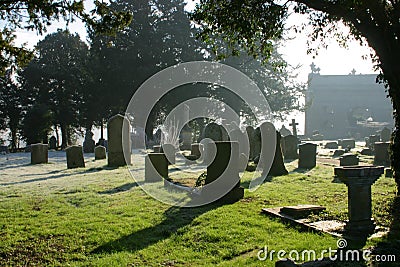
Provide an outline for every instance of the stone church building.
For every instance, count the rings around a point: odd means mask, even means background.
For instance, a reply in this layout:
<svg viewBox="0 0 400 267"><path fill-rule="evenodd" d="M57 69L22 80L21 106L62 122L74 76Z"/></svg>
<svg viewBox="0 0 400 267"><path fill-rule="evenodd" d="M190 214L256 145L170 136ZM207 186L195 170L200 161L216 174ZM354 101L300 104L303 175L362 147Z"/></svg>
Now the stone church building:
<svg viewBox="0 0 400 267"><path fill-rule="evenodd" d="M309 137L318 132L323 135L325 139L330 139L347 138L351 137L359 139L375 133L385 127L392 128L394 124L392 116L392 106L383 85L375 82L377 74L355 74L355 69L348 75L319 75L319 69L313 64L311 64L312 71L309 75L308 89L306 95L305 128L305 136Z"/></svg>

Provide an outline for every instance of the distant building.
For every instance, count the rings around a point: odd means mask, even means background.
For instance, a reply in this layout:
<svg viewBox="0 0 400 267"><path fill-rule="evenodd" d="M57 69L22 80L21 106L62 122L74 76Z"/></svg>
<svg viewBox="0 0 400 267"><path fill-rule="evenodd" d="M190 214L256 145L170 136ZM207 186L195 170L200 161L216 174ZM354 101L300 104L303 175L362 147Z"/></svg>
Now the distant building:
<svg viewBox="0 0 400 267"><path fill-rule="evenodd" d="M314 132L318 132L323 135L325 139L333 139L351 137L360 138L374 134L385 126L389 128L393 127L392 107L390 99L386 97L386 92L384 86L375 82L377 74L355 74L355 69L348 75L320 75L319 70L313 63L311 66L312 72L309 76L309 82L306 97L305 128L305 135L310 137Z"/></svg>

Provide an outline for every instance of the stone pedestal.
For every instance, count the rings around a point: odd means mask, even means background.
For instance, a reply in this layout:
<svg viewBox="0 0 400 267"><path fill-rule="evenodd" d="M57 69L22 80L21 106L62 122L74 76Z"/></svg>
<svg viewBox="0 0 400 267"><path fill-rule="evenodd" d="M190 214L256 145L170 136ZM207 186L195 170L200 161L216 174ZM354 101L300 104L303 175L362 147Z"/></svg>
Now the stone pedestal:
<svg viewBox="0 0 400 267"><path fill-rule="evenodd" d="M164 153L149 153L145 158L145 182L159 182L163 180L168 178L168 161Z"/></svg>
<svg viewBox="0 0 400 267"><path fill-rule="evenodd" d="M106 148L103 146L97 146L97 148L96 146L94 150L95 156L95 160L107 159L106 158Z"/></svg>
<svg viewBox="0 0 400 267"><path fill-rule="evenodd" d="M299 153L298 168L303 168L310 169L315 167L316 165L316 157L317 145L315 144L310 143L307 143L299 145Z"/></svg>
<svg viewBox="0 0 400 267"><path fill-rule="evenodd" d="M375 153L374 158L374 165L377 165L389 167L390 166L389 147L390 143L388 142L376 142L374 145L374 149Z"/></svg>
<svg viewBox="0 0 400 267"><path fill-rule="evenodd" d="M349 221L346 223L344 236L353 239L366 239L368 235L372 234L374 232L375 226L372 216L371 201L371 185L383 174L384 168L375 166L353 166L351 167L335 167L334 170L335 175L348 187L348 213Z"/></svg>
<svg viewBox="0 0 400 267"><path fill-rule="evenodd" d="M31 157L31 164L35 164L48 163L48 146L47 144L43 144L40 143L36 144L32 144L30 145Z"/></svg>
<svg viewBox="0 0 400 267"><path fill-rule="evenodd" d="M108 166L113 167L117 167L131 164L131 155L130 132L130 124L127 118L123 116L118 114L109 119L107 124L108 144Z"/></svg>
<svg viewBox="0 0 400 267"><path fill-rule="evenodd" d="M67 167L69 169L74 168L85 167L85 164L83 155L83 151L82 146L71 146L66 149Z"/></svg>

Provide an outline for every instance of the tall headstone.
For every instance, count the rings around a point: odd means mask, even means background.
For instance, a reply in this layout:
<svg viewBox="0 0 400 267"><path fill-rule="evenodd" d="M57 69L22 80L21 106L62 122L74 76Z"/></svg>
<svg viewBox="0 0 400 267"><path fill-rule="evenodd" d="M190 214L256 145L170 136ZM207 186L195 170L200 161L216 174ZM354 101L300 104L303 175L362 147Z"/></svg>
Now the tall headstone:
<svg viewBox="0 0 400 267"><path fill-rule="evenodd" d="M85 167L85 164L83 155L83 151L82 146L74 145L75 146L71 146L65 149L66 152L67 166L68 169L74 168Z"/></svg>
<svg viewBox="0 0 400 267"><path fill-rule="evenodd" d="M202 144L198 143L195 143L191 145L191 155L195 156L196 159L197 157L197 159L201 157Z"/></svg>
<svg viewBox="0 0 400 267"><path fill-rule="evenodd" d="M253 144L254 149L254 159L260 156L261 150L261 131L260 127L257 127L254 131L254 141L253 139L254 145Z"/></svg>
<svg viewBox="0 0 400 267"><path fill-rule="evenodd" d="M238 142L239 146L239 154L245 154L247 158L249 154L249 150L245 147L248 145L246 137L246 136L239 128L230 132L229 137L230 135L230 141L234 141Z"/></svg>
<svg viewBox="0 0 400 267"><path fill-rule="evenodd" d="M380 137L382 142L389 142L391 137L391 133L392 133L390 129L386 127L385 127L381 130Z"/></svg>
<svg viewBox="0 0 400 267"><path fill-rule="evenodd" d="M298 168L303 168L310 169L315 167L316 165L316 157L317 145L312 143L307 143L299 145L299 155Z"/></svg>
<svg viewBox="0 0 400 267"><path fill-rule="evenodd" d="M205 197L212 196L215 194L217 194L224 189L227 184L234 184L233 188L225 195L220 197L225 201L233 202L243 198L244 194L244 188L240 187L239 164L239 146L237 142L224 141L226 142L215 142L216 152L215 157L211 164L207 168L207 175L205 181L205 185L213 184L208 187L207 190L203 190L202 193ZM213 146L213 144L207 144L207 146Z"/></svg>
<svg viewBox="0 0 400 267"><path fill-rule="evenodd" d="M263 168L263 175L277 176L289 174L285 167L281 147L281 136L279 132L275 128L273 124L269 122L265 122L260 125L261 135L262 135L261 142L261 152L259 162L259 166ZM273 144L269 142L274 135L276 139L275 145L275 149L273 148ZM272 159L272 164L269 170L268 169L269 164ZM275 154L271 155L271 151L275 150Z"/></svg>
<svg viewBox="0 0 400 267"><path fill-rule="evenodd" d="M390 165L389 147L390 143L388 142L376 142L374 145L374 152L375 150L374 157L374 165L379 165L387 167L391 166Z"/></svg>
<svg viewBox="0 0 400 267"><path fill-rule="evenodd" d="M176 148L171 144L163 144L162 146L162 150L165 155L166 156L169 163L170 164L175 164L176 162L176 156L175 158Z"/></svg>
<svg viewBox="0 0 400 267"><path fill-rule="evenodd" d="M163 180L168 178L168 161L164 153L150 153L146 155L145 160L145 182L159 182Z"/></svg>
<svg viewBox="0 0 400 267"><path fill-rule="evenodd" d="M83 143L83 152L86 153L94 153L95 145L95 141L91 138L93 138L93 132L92 132L89 130L87 130L85 135L85 139Z"/></svg>
<svg viewBox="0 0 400 267"><path fill-rule="evenodd" d="M297 137L297 127L298 123L295 122L295 119L292 119L292 123L288 125L291 126L292 126L292 134Z"/></svg>
<svg viewBox="0 0 400 267"><path fill-rule="evenodd" d="M94 151L95 155L95 160L107 159L106 158L106 148L103 146L96 146Z"/></svg>
<svg viewBox="0 0 400 267"><path fill-rule="evenodd" d="M131 164L131 160L130 129L130 125L129 120L122 115L118 114L109 119L107 124L108 142L108 166L117 167Z"/></svg>
<svg viewBox="0 0 400 267"><path fill-rule="evenodd" d="M51 136L49 140L49 149L56 150L57 148L57 140L55 136Z"/></svg>
<svg viewBox="0 0 400 267"><path fill-rule="evenodd" d="M298 151L297 153L298 147L298 138L292 135L288 135L282 138L282 149L285 161L287 159L297 159L298 157Z"/></svg>
<svg viewBox="0 0 400 267"><path fill-rule="evenodd" d="M48 163L48 146L47 144L43 144L40 143L36 144L32 144L30 145L31 155L31 164L35 164Z"/></svg>

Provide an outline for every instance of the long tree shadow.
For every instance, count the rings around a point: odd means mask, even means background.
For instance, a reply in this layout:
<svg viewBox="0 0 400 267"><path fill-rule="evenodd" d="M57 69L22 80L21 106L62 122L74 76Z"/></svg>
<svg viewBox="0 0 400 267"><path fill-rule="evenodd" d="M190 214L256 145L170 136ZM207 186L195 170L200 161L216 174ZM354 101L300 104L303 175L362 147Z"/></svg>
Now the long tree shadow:
<svg viewBox="0 0 400 267"><path fill-rule="evenodd" d="M111 253L119 251L138 251L169 237L179 229L189 224L197 217L224 204L225 203L219 201L200 207L191 208L173 207L169 208L165 213L166 217L163 221L158 224L152 226L124 236L116 240L107 243L98 247L90 253L94 254Z"/></svg>
<svg viewBox="0 0 400 267"><path fill-rule="evenodd" d="M99 194L114 194L127 191L131 189L132 188L139 186L138 183L134 182L132 183L127 183L117 187L103 191L99 192Z"/></svg>

